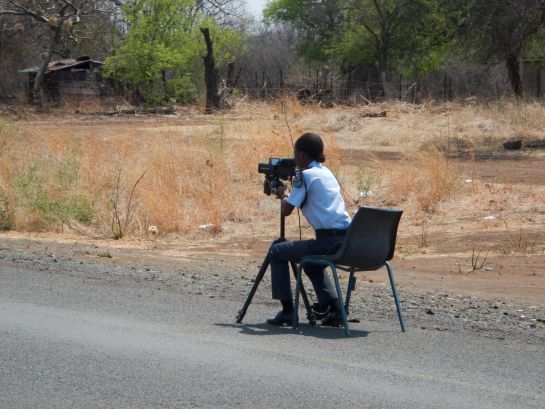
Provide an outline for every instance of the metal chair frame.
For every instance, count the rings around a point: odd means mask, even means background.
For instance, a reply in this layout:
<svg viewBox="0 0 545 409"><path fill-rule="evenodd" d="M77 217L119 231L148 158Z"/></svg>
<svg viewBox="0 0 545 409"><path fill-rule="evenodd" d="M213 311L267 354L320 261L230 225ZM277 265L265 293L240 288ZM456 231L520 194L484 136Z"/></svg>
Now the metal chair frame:
<svg viewBox="0 0 545 409"><path fill-rule="evenodd" d="M397 232L397 228L402 211L395 209L382 209L366 207L362 207L358 211L347 233L346 239L340 249L334 255L320 255L303 257L300 262L297 268L297 273L295 297L293 317L293 328L298 329L298 318L299 296L302 286L302 270L305 265L309 264L322 265L331 269L339 302L340 308L341 318L343 323L345 335L350 337L350 332L348 324L349 306L352 292L355 288L356 279L355 272L364 271L375 271L385 266L387 270L398 317L402 332L405 332L405 326L392 269L389 262L393 257ZM349 250L349 240L356 240L353 230L360 228L362 224L367 222L365 218L366 214L372 217L373 214L380 214L384 215L388 212L393 219L397 217L397 221L392 219L388 239L389 248L384 254L384 258L379 261L373 260L370 265L362 266L353 266L341 264L346 260ZM343 304L342 292L337 272L337 269L350 272L345 300ZM354 229L354 220L359 225Z"/></svg>

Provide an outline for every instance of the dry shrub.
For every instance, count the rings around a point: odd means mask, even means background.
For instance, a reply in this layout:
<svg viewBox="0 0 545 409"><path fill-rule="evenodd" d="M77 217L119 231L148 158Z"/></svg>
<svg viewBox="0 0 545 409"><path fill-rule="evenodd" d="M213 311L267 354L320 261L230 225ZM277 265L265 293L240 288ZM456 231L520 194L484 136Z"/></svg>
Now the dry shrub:
<svg viewBox="0 0 545 409"><path fill-rule="evenodd" d="M306 106L300 103L300 102L295 95L286 95L280 99L277 103L277 115L284 117L283 120L287 118L293 120L301 118L307 114L309 106Z"/></svg>
<svg viewBox="0 0 545 409"><path fill-rule="evenodd" d="M455 106L449 114L451 127L454 137L461 137L468 138L475 143L476 148L491 148L498 149L505 140L512 138L521 138L525 140L537 137L545 132L545 123L542 119L545 115L545 106L536 101L532 102L523 101L507 98L484 105L468 106Z"/></svg>
<svg viewBox="0 0 545 409"><path fill-rule="evenodd" d="M220 122L200 131L208 135L184 134L165 127L149 134L136 127L127 126L130 131L101 136L94 127L75 133L56 127L23 133L11 140L1 137L0 142L3 146L0 156L0 187L7 193L2 196L18 195L20 199L16 214L17 228L21 230L57 230L63 223L93 234L120 236L127 234L146 234L149 225L157 225L161 232L184 232L208 224L210 232L219 232L224 221L247 221L252 219L259 210L258 202L262 197L262 175L257 174L257 163L273 156L284 156L291 153L291 146L284 138L272 132L246 133L246 128L226 127ZM71 212L76 197L88 203L92 213L92 219L75 220ZM103 126L106 121L97 124Z"/></svg>
<svg viewBox="0 0 545 409"><path fill-rule="evenodd" d="M265 136L249 136L247 140L241 141L224 135L225 141L209 139L192 140L184 147L172 140L167 144L157 147L150 154L150 177L145 179L140 190L146 219L154 218L153 223L162 227L163 231L183 231L199 225L210 225L211 231L220 231L222 223L226 221L247 221L254 216L257 209L256 203L262 196L261 179L257 172L257 163L271 156L281 156L278 147L282 145L275 134Z"/></svg>
<svg viewBox="0 0 545 409"><path fill-rule="evenodd" d="M443 155L438 149L430 147L428 149L416 154L402 167L398 166L390 168L388 181L389 200L395 203L406 202L413 195L419 205L421 211L427 213L431 213L435 212L439 203L449 198L459 189L461 181L459 172Z"/></svg>
<svg viewBox="0 0 545 409"><path fill-rule="evenodd" d="M445 156L450 158L454 157L465 158L470 158L474 156L475 150L475 143L465 135L459 135L453 138L437 137L423 143L419 148L420 151L436 150Z"/></svg>
<svg viewBox="0 0 545 409"><path fill-rule="evenodd" d="M453 195L460 186L460 175L456 169L449 163L439 151L433 149L420 153L418 156L419 167L423 174L422 183L416 193L417 199L421 206L423 211L428 212L434 212L439 203Z"/></svg>

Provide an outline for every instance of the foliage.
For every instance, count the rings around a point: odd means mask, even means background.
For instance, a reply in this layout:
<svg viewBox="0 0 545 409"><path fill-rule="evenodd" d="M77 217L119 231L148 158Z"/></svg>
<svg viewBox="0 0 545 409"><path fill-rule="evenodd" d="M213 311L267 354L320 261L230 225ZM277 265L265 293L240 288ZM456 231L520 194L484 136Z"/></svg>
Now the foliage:
<svg viewBox="0 0 545 409"><path fill-rule="evenodd" d="M483 0L463 0L457 7L457 24L459 40L463 43L462 47L472 59L487 63L505 61L514 93L518 96L522 96L522 84L520 68L520 58L532 45L537 46L533 40L545 26L545 0L528 0L524 1L496 0L492 2Z"/></svg>
<svg viewBox="0 0 545 409"><path fill-rule="evenodd" d="M11 202L6 192L0 186L0 231L10 230L14 228L14 223L13 219L14 215L14 210Z"/></svg>
<svg viewBox="0 0 545 409"><path fill-rule="evenodd" d="M493 60L502 61L506 55L511 53L520 54L531 41L532 37L545 25L545 0L529 0L521 2L514 2L510 0L496 0L492 2L481 0L464 0L458 6L459 11L457 24L459 37L472 47L465 47L474 51L474 56L486 62Z"/></svg>
<svg viewBox="0 0 545 409"><path fill-rule="evenodd" d="M387 73L394 71L400 72L410 77L416 77L442 65L445 53L445 47L448 37L447 22L439 12L436 0L388 0L382 1L364 0L315 1L276 0L269 4L265 14L270 21L283 21L294 25L302 34L299 50L308 60L319 61L326 59L337 62L345 72L358 67L375 67L385 83Z"/></svg>
<svg viewBox="0 0 545 409"><path fill-rule="evenodd" d="M216 60L218 64L234 60L235 53L242 41L241 35L232 29L218 27L212 19L201 14L193 0L137 0L124 6L127 20L128 34L114 55L106 60L105 75L114 77L140 90L145 100L153 104L158 104L170 100L182 102L192 100L201 80L202 65L200 56L204 54L204 45L199 28L208 25L215 41Z"/></svg>
<svg viewBox="0 0 545 409"><path fill-rule="evenodd" d="M158 103L162 100L175 95L179 98L187 98L194 90L192 82L188 77L192 63L198 52L198 41L194 33L194 25L199 23L198 18L191 18L197 14L193 2L189 0L178 0L174 1L162 0L155 1L143 0L137 0L124 6L128 29L128 34L122 44L116 51L114 56L106 60L105 76L113 76L135 87L139 87L145 99L152 103Z"/></svg>
<svg viewBox="0 0 545 409"><path fill-rule="evenodd" d="M391 73L399 73L409 78L416 79L445 65L446 57L452 57L459 49L465 53L465 60L488 64L505 62L515 94L522 95L522 84L519 64L522 56L542 55L545 20L545 0L514 1L510 0L463 0L455 2L448 0L301 0L273 0L265 11L266 20L287 23L296 28L299 34L299 52L308 61L320 63L326 61L337 63L345 73L357 68L374 71L381 83L386 84ZM384 85L384 96L388 97L388 88Z"/></svg>
<svg viewBox="0 0 545 409"><path fill-rule="evenodd" d="M525 52L531 57L534 55L545 56L545 26L543 26L534 35L530 37L527 44L526 43Z"/></svg>
<svg viewBox="0 0 545 409"><path fill-rule="evenodd" d="M421 59L434 51L434 47L444 42L444 31L440 16L434 10L434 2L426 0L391 0L378 2L371 0L353 0L347 2L344 33L355 33L356 37L360 37L360 41L366 44L370 51L372 60L378 65L379 70L384 71L418 65Z"/></svg>
<svg viewBox="0 0 545 409"><path fill-rule="evenodd" d="M270 2L264 12L265 21L269 23L276 21L286 22L294 25L297 29L301 38L299 45L299 53L308 61L322 61L329 57L327 50L339 32L342 16L338 1L334 0L314 1L316 0L275 0Z"/></svg>
<svg viewBox="0 0 545 409"><path fill-rule="evenodd" d="M357 189L361 197L367 197L373 194L372 190L376 187L380 185L381 181L381 177L379 173L370 169L358 168L356 172L356 179Z"/></svg>
<svg viewBox="0 0 545 409"><path fill-rule="evenodd" d="M37 214L46 223L60 222L67 224L74 220L81 223L90 223L92 219L92 209L89 199L85 196L78 193L77 185L79 180L79 162L75 159L69 159L58 164L53 176L53 183L49 184L41 171L40 166L36 164L31 164L18 176L14 179L13 184L19 195L20 206L24 207ZM51 188L53 184L57 189Z"/></svg>

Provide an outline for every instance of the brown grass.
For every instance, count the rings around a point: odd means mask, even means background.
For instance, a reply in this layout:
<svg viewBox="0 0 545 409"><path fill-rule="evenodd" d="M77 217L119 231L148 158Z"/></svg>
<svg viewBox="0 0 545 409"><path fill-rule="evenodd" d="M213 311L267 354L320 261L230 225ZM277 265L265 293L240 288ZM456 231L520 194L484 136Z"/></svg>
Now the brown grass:
<svg viewBox="0 0 545 409"><path fill-rule="evenodd" d="M257 173L257 162L267 160L269 156L290 156L291 148L285 137L271 131L262 132L242 126L240 130L225 125L225 121L220 118L212 121L205 128L179 135L173 128L152 123L149 128L139 129L142 124L114 131L106 128L104 134L93 126L83 129L65 128L46 121L35 128L3 127L0 166L2 173L0 187L12 197L20 195L13 182L35 166L46 192L61 202L77 188L77 193L90 199L93 209L93 222L89 227L101 234L111 233L114 202L123 223L130 217L130 233L140 235L147 231L148 225L157 225L162 233L183 232L201 225L211 225L210 231L221 232L221 224L226 221L248 221L259 211L254 204L261 199L260 177ZM36 209L21 203L15 217L16 228L21 230L58 229L64 220L57 220L37 222L40 218ZM68 187L60 186L59 174L77 170L77 181ZM145 175L136 187L136 182L145 171ZM244 132L244 138L239 137L238 131ZM129 208L129 199L133 190L132 200ZM68 163L75 158L77 163ZM185 128L192 129L191 123Z"/></svg>
<svg viewBox="0 0 545 409"><path fill-rule="evenodd" d="M295 100L287 98L274 103L240 101L233 111L226 115L204 116L187 109L178 117L135 117L113 118L34 115L27 121L0 122L0 202L5 198L13 209L13 229L57 231L69 224L79 231L94 235L111 236L115 210L128 235L145 236L150 225L158 226L160 235L185 234L202 230L216 234L237 225L246 234L270 231L277 222L277 201L262 194L262 175L257 174L257 163L267 161L269 157L289 157L292 153L292 139L307 131L317 132L325 138L327 163L339 179L350 211L361 205L400 207L406 211L400 233L406 237L429 237L439 225L454 231L461 228L501 230L504 225L482 220L484 216L500 211L503 218L512 224L520 214L513 208L520 203L542 210L545 194L542 187L532 192L522 186L483 184L475 176L475 152L497 150L503 140L515 135L532 138L545 134L545 108L540 104L503 101L487 106L388 103L359 107L337 107L325 110L313 105L302 106ZM92 220L80 222L54 214L49 217L24 198L14 183L35 166L45 191L54 203L68 205L78 195L88 198L92 211ZM347 161L341 154L345 151L367 152L365 158ZM366 118L364 113L387 111L386 118ZM472 216L471 226L462 222ZM399 159L386 159L394 153ZM78 176L70 179L70 171Z"/></svg>

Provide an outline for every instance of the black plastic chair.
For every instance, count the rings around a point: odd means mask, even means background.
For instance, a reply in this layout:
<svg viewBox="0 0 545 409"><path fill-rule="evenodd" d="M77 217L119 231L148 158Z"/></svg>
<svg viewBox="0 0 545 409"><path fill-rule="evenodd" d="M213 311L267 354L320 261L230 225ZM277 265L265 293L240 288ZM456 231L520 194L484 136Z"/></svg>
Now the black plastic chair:
<svg viewBox="0 0 545 409"><path fill-rule="evenodd" d="M347 318L351 293L355 288L356 281L354 273L358 271L373 271L386 266L401 328L405 333L405 327L391 267L389 261L393 258L398 227L403 211L396 209L361 207L356 213L349 227L343 244L335 254L329 255L315 255L304 257L298 265L293 320L293 329L298 328L298 315L299 295L302 281L301 274L303 267L307 264L314 264L323 265L331 268L340 306L343 305L342 293L337 273L337 269L350 272L345 303L340 312L346 336L350 335Z"/></svg>

